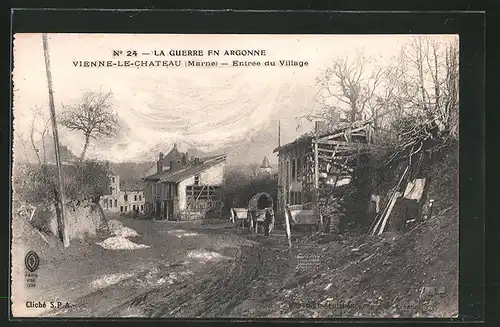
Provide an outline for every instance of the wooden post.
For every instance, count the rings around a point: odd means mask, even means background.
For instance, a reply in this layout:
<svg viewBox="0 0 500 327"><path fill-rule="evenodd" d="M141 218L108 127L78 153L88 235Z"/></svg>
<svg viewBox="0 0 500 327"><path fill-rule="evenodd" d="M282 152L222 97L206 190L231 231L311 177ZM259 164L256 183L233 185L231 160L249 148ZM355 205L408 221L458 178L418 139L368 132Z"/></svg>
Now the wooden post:
<svg viewBox="0 0 500 327"><path fill-rule="evenodd" d="M314 184L316 191L319 189L319 168L318 149L318 144L316 140L314 142Z"/></svg>
<svg viewBox="0 0 500 327"><path fill-rule="evenodd" d="M56 164L57 166L59 202L61 206L59 212L59 228L62 233L64 247L69 247L69 240L67 230L65 224L64 192L63 179L63 175L61 163L59 143L54 101L52 85L52 80L50 64L50 58L49 54L47 37L46 33L42 33L42 37L43 49L44 53L49 97L49 104L53 134Z"/></svg>
<svg viewBox="0 0 500 327"><path fill-rule="evenodd" d="M318 144L317 140L318 139L314 140L314 191L314 207L316 208L318 215L320 212L318 203L319 197L319 167L318 148ZM321 214L320 216L320 226L322 226L318 229L321 229L323 225L322 216Z"/></svg>
<svg viewBox="0 0 500 327"><path fill-rule="evenodd" d="M286 230L286 234L290 250L292 246L291 241L291 230L290 223L289 210L286 210L289 208L285 208L285 216Z"/></svg>

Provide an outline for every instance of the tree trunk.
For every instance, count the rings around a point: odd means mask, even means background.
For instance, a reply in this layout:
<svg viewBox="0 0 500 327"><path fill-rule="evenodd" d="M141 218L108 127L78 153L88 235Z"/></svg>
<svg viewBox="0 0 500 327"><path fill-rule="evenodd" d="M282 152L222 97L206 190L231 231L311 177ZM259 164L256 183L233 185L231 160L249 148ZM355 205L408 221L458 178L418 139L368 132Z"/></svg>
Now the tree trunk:
<svg viewBox="0 0 500 327"><path fill-rule="evenodd" d="M90 136L88 135L86 135L85 138L85 143L82 151L80 157L80 161L83 161L89 145L90 140Z"/></svg>
<svg viewBox="0 0 500 327"><path fill-rule="evenodd" d="M98 198L96 199L94 199L93 202L99 213L101 218L101 221L104 223L106 230L110 231L109 230L108 222L107 220L103 209L100 204L100 199Z"/></svg>

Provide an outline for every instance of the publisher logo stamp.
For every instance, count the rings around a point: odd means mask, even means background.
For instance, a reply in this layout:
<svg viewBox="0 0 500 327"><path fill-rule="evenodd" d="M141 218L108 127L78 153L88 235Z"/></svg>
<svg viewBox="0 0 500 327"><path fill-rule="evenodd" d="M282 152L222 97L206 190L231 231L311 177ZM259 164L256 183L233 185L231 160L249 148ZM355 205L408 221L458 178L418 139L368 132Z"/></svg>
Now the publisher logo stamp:
<svg viewBox="0 0 500 327"><path fill-rule="evenodd" d="M34 272L38 269L39 265L40 262L39 257L36 252L32 251L31 251L29 252L28 252L25 258L25 265L28 271L33 272Z"/></svg>

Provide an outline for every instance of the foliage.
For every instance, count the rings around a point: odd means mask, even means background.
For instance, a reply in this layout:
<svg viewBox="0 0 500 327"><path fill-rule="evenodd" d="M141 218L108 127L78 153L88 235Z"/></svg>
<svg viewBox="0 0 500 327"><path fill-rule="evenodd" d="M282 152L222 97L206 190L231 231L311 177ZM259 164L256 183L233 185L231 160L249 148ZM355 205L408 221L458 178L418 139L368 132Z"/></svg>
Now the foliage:
<svg viewBox="0 0 500 327"><path fill-rule="evenodd" d="M402 46L399 55L381 63L364 56L362 52L351 58L335 58L330 66L317 78L317 102L320 106L315 108L305 117L311 119L320 119L327 123L335 124L333 117L336 112L342 115L341 119L350 122L367 119L372 121L375 132L374 138L380 144L393 146L398 143L398 132L394 127L394 123L399 124L409 117L416 125L425 126L414 118L424 118L427 124L435 125L441 133L445 132L450 138L458 139L459 56L457 39L439 39L431 37L415 36Z"/></svg>
<svg viewBox="0 0 500 327"><path fill-rule="evenodd" d="M84 146L80 155L80 160L84 159L87 150L91 139L98 139L104 137L110 137L116 134L119 123L117 113L112 110L112 92L86 92L78 104L70 106L65 106L65 110L60 119L60 123L69 130L76 131L83 133L84 139Z"/></svg>
<svg viewBox="0 0 500 327"><path fill-rule="evenodd" d="M65 200L78 204L85 201L97 202L101 195L105 194L109 186L109 166L107 163L90 160L76 163L75 165L63 167L63 179L65 196ZM57 169L55 165L33 165L25 167L24 171L20 174L16 173L14 180L14 188L16 193L22 200L36 205L43 204L51 205L58 202Z"/></svg>
<svg viewBox="0 0 500 327"><path fill-rule="evenodd" d="M264 174L254 177L249 173L242 170L233 169L226 172L225 175L223 188L224 200L224 204L226 208L239 207L247 207L248 203L252 196L260 192L265 192L270 194L276 203L278 183L277 174Z"/></svg>

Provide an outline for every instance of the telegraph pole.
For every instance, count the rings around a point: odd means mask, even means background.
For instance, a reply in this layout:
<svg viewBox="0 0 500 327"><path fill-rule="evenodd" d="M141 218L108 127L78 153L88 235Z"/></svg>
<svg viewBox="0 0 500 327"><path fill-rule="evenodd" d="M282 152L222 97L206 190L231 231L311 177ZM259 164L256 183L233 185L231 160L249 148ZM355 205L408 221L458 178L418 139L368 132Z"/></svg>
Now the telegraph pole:
<svg viewBox="0 0 500 327"><path fill-rule="evenodd" d="M58 190L60 209L55 211L58 212L58 221L59 229L62 234L62 240L65 248L69 246L69 240L67 230L65 224L64 194L63 177L60 154L58 134L56 119L55 109L52 85L52 80L50 64L50 59L47 38L47 33L42 33L42 37L46 71L48 87L49 100L49 104L52 126L56 160L58 180Z"/></svg>

